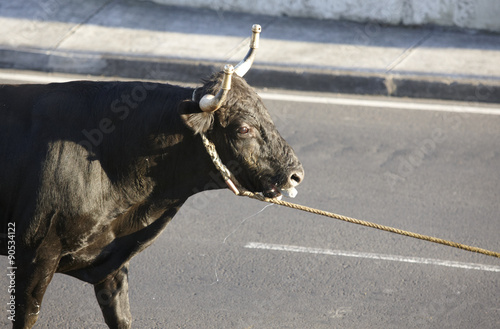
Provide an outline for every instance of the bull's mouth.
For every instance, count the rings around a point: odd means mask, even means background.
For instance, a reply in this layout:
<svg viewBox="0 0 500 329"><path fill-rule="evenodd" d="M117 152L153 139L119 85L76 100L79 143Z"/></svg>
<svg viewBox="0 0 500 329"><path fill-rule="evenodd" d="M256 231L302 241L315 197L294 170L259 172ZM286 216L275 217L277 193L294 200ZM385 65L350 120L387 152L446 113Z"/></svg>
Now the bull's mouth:
<svg viewBox="0 0 500 329"><path fill-rule="evenodd" d="M269 187L262 192L265 197L270 198L276 198L281 199L282 196L293 198L298 194L297 190L293 187L286 189L282 189L275 185Z"/></svg>
<svg viewBox="0 0 500 329"><path fill-rule="evenodd" d="M282 196L281 191L277 186L271 186L266 189L263 190L263 195L268 198L278 198Z"/></svg>
<svg viewBox="0 0 500 329"><path fill-rule="evenodd" d="M241 188L246 189L255 193L261 193L264 197L274 199L281 199L283 196L291 198L295 198L298 192L293 184L290 184L280 187L278 183L274 182L273 183L273 179L264 179L259 182L253 182L242 177L238 181L238 186Z"/></svg>

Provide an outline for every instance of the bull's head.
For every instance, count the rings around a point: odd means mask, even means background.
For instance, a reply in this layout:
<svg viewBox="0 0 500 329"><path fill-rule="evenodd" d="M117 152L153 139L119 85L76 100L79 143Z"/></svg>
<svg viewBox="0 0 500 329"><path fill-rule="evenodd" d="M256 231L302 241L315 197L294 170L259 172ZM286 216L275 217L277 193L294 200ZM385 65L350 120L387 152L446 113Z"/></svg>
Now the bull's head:
<svg viewBox="0 0 500 329"><path fill-rule="evenodd" d="M184 123L196 134L206 134L215 145L223 162L230 165L237 182L238 188L262 193L267 197L278 197L283 192L295 193L295 188L302 180L304 176L304 171L293 150L280 135L261 99L253 89L242 78L252 65L258 45L258 39L261 29L259 25L253 25L253 33L249 52L241 62L234 68L230 65L226 65L225 70L214 75L204 83L203 87L194 90L192 100L183 102L180 107Z"/></svg>

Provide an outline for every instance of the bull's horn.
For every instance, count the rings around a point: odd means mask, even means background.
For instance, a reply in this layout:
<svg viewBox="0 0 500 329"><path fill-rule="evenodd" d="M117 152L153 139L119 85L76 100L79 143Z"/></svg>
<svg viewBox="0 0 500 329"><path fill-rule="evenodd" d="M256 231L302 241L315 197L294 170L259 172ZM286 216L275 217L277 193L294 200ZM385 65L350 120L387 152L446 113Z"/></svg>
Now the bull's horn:
<svg viewBox="0 0 500 329"><path fill-rule="evenodd" d="M234 72L234 67L228 64L224 68L224 75L220 91L215 95L207 94L203 96L199 103L201 110L205 112L213 112L219 109L225 100L229 91L231 88L231 79Z"/></svg>
<svg viewBox="0 0 500 329"><path fill-rule="evenodd" d="M262 30L260 25L256 24L252 26L252 36L250 44L250 48L248 52L242 61L235 66L235 72L238 76L242 77L248 72L252 65L255 58L256 52L257 47L258 49L259 43L259 36Z"/></svg>

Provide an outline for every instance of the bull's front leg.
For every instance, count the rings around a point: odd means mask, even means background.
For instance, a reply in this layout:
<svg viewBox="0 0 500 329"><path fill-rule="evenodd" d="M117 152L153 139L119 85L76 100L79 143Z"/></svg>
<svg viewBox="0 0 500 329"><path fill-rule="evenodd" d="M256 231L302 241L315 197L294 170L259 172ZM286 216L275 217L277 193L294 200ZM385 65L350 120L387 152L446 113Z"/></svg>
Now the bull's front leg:
<svg viewBox="0 0 500 329"><path fill-rule="evenodd" d="M128 292L128 262L120 269L114 275L110 276L100 283L94 285L95 293L107 325L111 328L127 329L131 327L132 317L130 311Z"/></svg>
<svg viewBox="0 0 500 329"><path fill-rule="evenodd" d="M16 317L12 327L15 329L28 329L33 327L39 315L43 297L48 286L56 270L59 259L59 251L49 250L39 250L43 257L27 257L30 252L19 249L18 254L23 255L23 259L18 265L15 273L16 277L15 301L16 303Z"/></svg>

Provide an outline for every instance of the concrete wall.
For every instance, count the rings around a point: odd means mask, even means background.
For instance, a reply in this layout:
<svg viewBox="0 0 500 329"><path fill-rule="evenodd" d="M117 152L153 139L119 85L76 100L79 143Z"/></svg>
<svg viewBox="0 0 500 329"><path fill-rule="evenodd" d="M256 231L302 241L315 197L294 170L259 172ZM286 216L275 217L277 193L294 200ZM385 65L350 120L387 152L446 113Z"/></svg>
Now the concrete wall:
<svg viewBox="0 0 500 329"><path fill-rule="evenodd" d="M277 16L285 15L289 16L328 19L342 19L363 22L368 21L391 24L415 25L432 24L487 30L500 32L500 0L249 0L152 0L158 3L174 5L186 5L197 7L211 8L215 10L228 10Z"/></svg>

